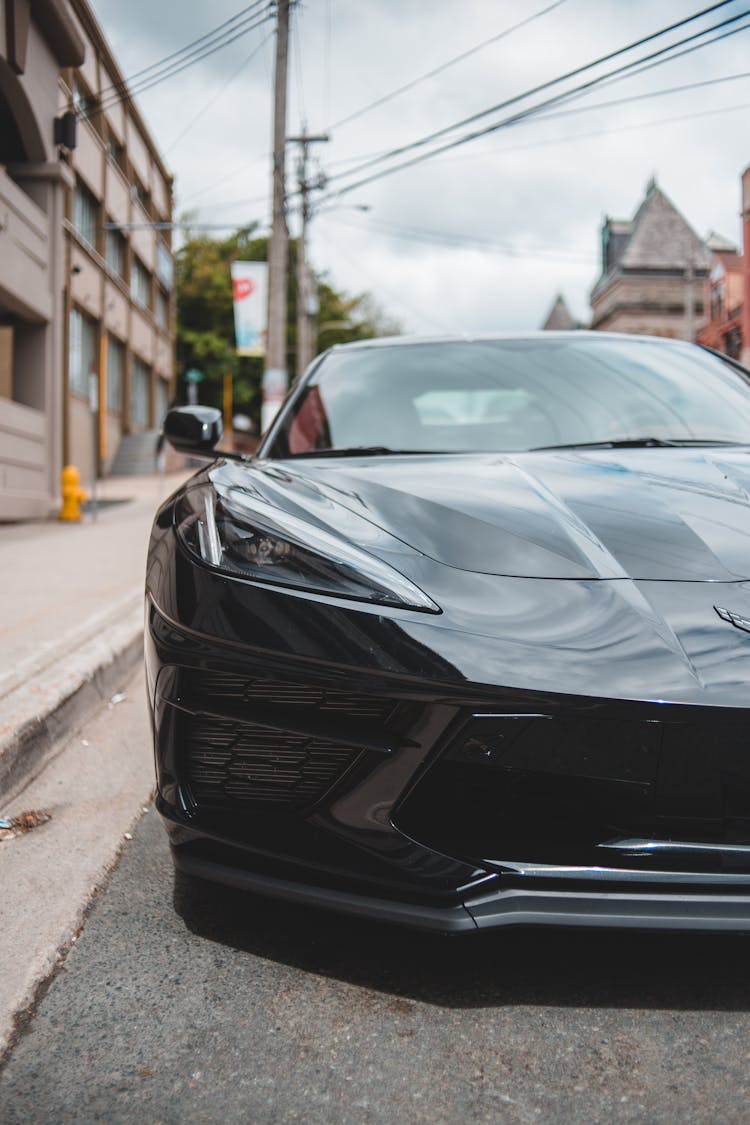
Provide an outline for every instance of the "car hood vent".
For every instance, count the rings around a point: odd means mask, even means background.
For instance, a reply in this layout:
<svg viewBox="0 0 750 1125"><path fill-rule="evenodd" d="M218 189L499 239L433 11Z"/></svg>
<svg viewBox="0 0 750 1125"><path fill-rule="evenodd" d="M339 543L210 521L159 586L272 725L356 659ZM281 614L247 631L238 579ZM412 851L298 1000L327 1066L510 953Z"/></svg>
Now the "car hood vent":
<svg viewBox="0 0 750 1125"><path fill-rule="evenodd" d="M268 480L268 469L236 469L253 474L262 490L281 506L287 502L344 535L348 531L346 513L352 511L431 559L461 570L508 576L571 579L633 578L638 580L725 581L750 578L750 453L739 447L691 448L544 451L506 455L465 455L389 457L284 462L284 483Z"/></svg>

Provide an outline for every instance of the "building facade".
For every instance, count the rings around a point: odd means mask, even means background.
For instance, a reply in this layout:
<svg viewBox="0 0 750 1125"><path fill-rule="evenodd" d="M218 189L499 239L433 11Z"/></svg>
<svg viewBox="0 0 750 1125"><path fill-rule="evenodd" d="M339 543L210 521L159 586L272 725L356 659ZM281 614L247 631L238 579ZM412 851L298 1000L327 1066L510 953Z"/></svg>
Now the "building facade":
<svg viewBox="0 0 750 1125"><path fill-rule="evenodd" d="M746 367L750 366L750 167L745 169L741 181L742 250L715 234L710 235L705 243L711 252L710 270L706 285L705 298L708 319L697 341L740 361Z"/></svg>
<svg viewBox="0 0 750 1125"><path fill-rule="evenodd" d="M85 480L94 473L94 459L100 472L110 466L123 434L157 428L167 408L173 376L173 264L171 248L172 181L157 148L131 100L120 96L125 81L86 0L71 0L85 48L84 64L61 74L62 105L76 108L78 119L77 143L69 158L75 181L68 197L68 211L64 225L67 262L65 379L67 408L63 431L63 457L80 469ZM92 419L92 402L98 406Z"/></svg>
<svg viewBox="0 0 750 1125"><path fill-rule="evenodd" d="M599 330L646 334L694 340L704 323L704 284L710 269L710 251L653 179L632 220L605 219L602 229L601 258L601 273L591 293L592 318L591 327Z"/></svg>
<svg viewBox="0 0 750 1125"><path fill-rule="evenodd" d="M61 67L77 67L84 62L84 43L66 0L31 5L27 0L0 0L0 518L11 519L48 516L54 505L62 459L62 420L64 413L63 357L66 344L63 294L66 282L63 228L74 177L55 143L55 122L59 108L59 78Z"/></svg>
<svg viewBox="0 0 750 1125"><path fill-rule="evenodd" d="M706 323L697 338L699 343L739 360L742 353L742 316L744 280L743 275L744 258L735 245L713 233L706 239L706 244L711 253L710 268L705 287L704 302L707 316Z"/></svg>
<svg viewBox="0 0 750 1125"><path fill-rule="evenodd" d="M0 519L45 517L59 504L59 473L64 463L76 464L85 480L109 468L123 434L158 426L169 399L173 372L174 306L171 242L172 180L142 119L126 92L125 81L86 0L0 0Z"/></svg>
<svg viewBox="0 0 750 1125"><path fill-rule="evenodd" d="M750 165L743 173L741 182L742 200L741 208L743 229L743 265L742 269L743 283L743 305L741 315L741 361L746 367L750 367Z"/></svg>

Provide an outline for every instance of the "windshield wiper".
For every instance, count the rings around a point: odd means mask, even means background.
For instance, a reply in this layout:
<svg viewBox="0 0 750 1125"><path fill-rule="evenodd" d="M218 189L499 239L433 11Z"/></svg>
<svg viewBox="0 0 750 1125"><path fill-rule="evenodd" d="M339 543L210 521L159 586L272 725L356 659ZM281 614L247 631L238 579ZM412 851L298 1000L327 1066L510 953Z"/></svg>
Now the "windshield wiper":
<svg viewBox="0 0 750 1125"><path fill-rule="evenodd" d="M566 449L605 449L628 448L652 448L706 446L722 446L743 445L747 443L714 439L701 439L697 438L681 439L669 439L650 436L644 437L591 442L565 443L536 447L528 451L546 451Z"/></svg>
<svg viewBox="0 0 750 1125"><path fill-rule="evenodd" d="M347 457L385 455L426 455L447 452L442 450L395 449L385 446L356 446L354 447L342 447L311 450L287 454L285 459L318 457L323 458L332 457Z"/></svg>

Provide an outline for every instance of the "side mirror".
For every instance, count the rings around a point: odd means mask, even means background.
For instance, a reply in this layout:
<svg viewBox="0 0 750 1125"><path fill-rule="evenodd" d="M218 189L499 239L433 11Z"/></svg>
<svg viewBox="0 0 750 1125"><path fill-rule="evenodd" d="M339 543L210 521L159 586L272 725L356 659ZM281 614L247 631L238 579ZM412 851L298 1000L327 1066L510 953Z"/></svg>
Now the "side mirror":
<svg viewBox="0 0 750 1125"><path fill-rule="evenodd" d="M212 455L215 446L223 436L222 414L218 409L196 405L173 408L167 413L163 426L163 434L173 447L180 452L197 455Z"/></svg>

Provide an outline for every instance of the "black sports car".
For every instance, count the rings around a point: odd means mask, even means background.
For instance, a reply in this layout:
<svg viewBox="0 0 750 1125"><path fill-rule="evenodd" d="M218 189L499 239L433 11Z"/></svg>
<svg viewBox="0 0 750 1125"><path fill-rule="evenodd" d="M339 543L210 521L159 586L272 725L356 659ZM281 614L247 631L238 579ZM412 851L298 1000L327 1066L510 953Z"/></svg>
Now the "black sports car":
<svg viewBox="0 0 750 1125"><path fill-rule="evenodd" d="M189 875L295 900L441 931L468 931L516 923L750 930L750 374L727 358L681 342L594 333L546 333L487 339L385 340L334 348L318 359L294 388L254 458L213 451L221 433L219 411L197 407L171 411L164 430L176 448L207 454L212 461L163 505L155 520L148 562L146 653L158 777L158 806L169 830L176 866Z"/></svg>

